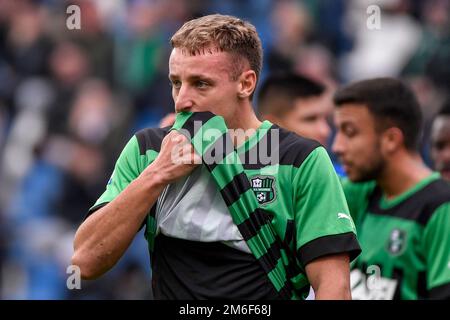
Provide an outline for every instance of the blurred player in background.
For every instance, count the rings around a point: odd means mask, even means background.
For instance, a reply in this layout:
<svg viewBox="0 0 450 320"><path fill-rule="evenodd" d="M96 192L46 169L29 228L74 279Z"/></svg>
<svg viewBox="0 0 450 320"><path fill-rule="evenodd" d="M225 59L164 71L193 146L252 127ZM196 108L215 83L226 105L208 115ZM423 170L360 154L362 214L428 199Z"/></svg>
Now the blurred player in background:
<svg viewBox="0 0 450 320"><path fill-rule="evenodd" d="M422 125L422 115L417 101L411 90L401 82L390 78L379 78L353 83L337 91L334 97L335 108L335 122L338 131L333 144L333 150L339 157L350 181L344 181L344 188L351 213L357 226L359 240L363 250L351 274L353 299L450 299L450 186L435 172L426 167L419 155L418 148Z"/></svg>
<svg viewBox="0 0 450 320"><path fill-rule="evenodd" d="M268 76L262 84L258 94L258 112L261 119L270 121L303 137L315 140L322 144L327 149L332 131L331 133L330 123L333 110L332 99L325 86L314 80L292 72L286 72L282 73L278 73ZM339 163L333 163L337 173L342 176L344 173Z"/></svg>
<svg viewBox="0 0 450 320"><path fill-rule="evenodd" d="M293 73L282 73L268 76L262 84L258 96L258 110L259 114L263 120L268 120L280 126L301 136L309 138L317 141L326 147L331 131L328 121L332 113L333 109L330 97L327 97L325 93L325 87L321 84L315 81Z"/></svg>
<svg viewBox="0 0 450 320"><path fill-rule="evenodd" d="M443 107L437 115L434 120L432 125L431 134L431 154L435 169L440 172L444 179L450 180L450 98L448 98Z"/></svg>

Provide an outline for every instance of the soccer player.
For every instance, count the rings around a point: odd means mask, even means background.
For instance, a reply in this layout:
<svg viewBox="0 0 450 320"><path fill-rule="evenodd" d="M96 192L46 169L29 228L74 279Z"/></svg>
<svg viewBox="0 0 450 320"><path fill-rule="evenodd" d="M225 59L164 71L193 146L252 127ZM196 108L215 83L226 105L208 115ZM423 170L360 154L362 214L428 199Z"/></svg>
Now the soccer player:
<svg viewBox="0 0 450 320"><path fill-rule="evenodd" d="M279 73L268 76L262 84L258 96L258 109L261 119L268 120L277 125L308 139L312 139L317 141L327 148L331 134L331 129L329 123L333 110L332 100L325 87L321 84L313 80L291 72ZM339 163L333 162L334 167L339 176L343 176L344 173Z"/></svg>
<svg viewBox="0 0 450 320"><path fill-rule="evenodd" d="M355 222L362 251L351 274L353 299L450 299L450 185L437 174L425 166L419 155L418 148L422 124L421 112L417 101L411 90L398 80L387 78L379 78L353 83L337 91L334 97L335 107L335 123L338 130L333 145L333 150L339 157L350 181L344 181L344 189L350 210Z"/></svg>
<svg viewBox="0 0 450 320"><path fill-rule="evenodd" d="M152 265L152 287L155 299L298 299L307 297L310 283L315 290L317 299L350 299L349 280L349 262L361 252L341 186L325 150L317 143L276 127L269 122L259 122L250 103L262 66L262 46L254 26L235 17L219 15L210 15L187 22L171 37L172 50L169 61L169 75L177 116L173 129L148 128L135 134L121 153L105 191L91 209L75 235L72 263L80 267L83 278L94 279L110 269L119 260L140 228L145 225ZM223 159L215 162L207 161L207 152L198 147L209 140L205 136L214 129L221 134L204 149L209 150L223 139L232 143L232 147L213 153ZM264 144L268 144L277 161L244 161ZM177 155L183 155L191 161L177 161ZM252 135L237 134L254 130ZM228 163L228 158L238 158Z"/></svg>
<svg viewBox="0 0 450 320"><path fill-rule="evenodd" d="M262 84L258 94L258 111L261 119L270 121L280 126L301 136L318 141L326 148L331 131L328 121L332 114L333 108L331 99L325 93L325 87L321 84L315 81L294 73L279 73L277 74L269 75Z"/></svg>
<svg viewBox="0 0 450 320"><path fill-rule="evenodd" d="M450 181L450 97L446 102L443 107L435 118L432 125L431 134L431 156L434 163L435 169L440 172L443 178Z"/></svg>

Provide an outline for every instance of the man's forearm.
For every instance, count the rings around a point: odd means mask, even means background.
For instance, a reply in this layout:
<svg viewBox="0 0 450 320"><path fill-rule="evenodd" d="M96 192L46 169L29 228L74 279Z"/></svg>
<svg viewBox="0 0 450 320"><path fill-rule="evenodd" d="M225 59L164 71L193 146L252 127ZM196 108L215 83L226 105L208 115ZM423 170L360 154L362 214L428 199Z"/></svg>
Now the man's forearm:
<svg viewBox="0 0 450 320"><path fill-rule="evenodd" d="M88 279L95 278L101 275L111 268L118 261L130 244L143 222L146 216L162 191L165 185L161 183L155 178L150 177L147 175L141 176L129 184L129 185L118 197L108 204L94 213L83 222L76 233L74 243L74 254L72 258L72 264L80 266L82 277Z"/></svg>
<svg viewBox="0 0 450 320"><path fill-rule="evenodd" d="M315 292L315 300L332 300L351 299L349 263L349 257L347 253L343 253L341 254L329 255L318 258L306 265L306 273Z"/></svg>
<svg viewBox="0 0 450 320"><path fill-rule="evenodd" d="M350 289L348 285L344 284L337 284L339 283L334 284L334 286L331 282L329 285L325 284L320 286L315 294L315 299L318 300L350 300L352 299Z"/></svg>

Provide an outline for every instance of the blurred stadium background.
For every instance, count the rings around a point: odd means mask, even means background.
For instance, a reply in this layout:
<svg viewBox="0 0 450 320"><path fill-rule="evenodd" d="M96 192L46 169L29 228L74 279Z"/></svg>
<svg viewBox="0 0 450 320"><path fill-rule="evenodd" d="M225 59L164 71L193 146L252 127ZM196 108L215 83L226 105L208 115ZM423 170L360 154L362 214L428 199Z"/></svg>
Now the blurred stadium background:
<svg viewBox="0 0 450 320"><path fill-rule="evenodd" d="M70 264L73 236L85 213L103 190L119 152L135 131L147 126L157 126L162 117L173 110L167 74L170 35L185 21L209 13L232 14L250 21L257 27L264 45L265 61L263 77L276 70L293 70L323 82L332 90L341 84L364 78L379 76L401 77L413 87L423 107L427 128L450 90L450 0L315 0L293 1L271 0L84 0L76 1L44 0L0 0L0 299L147 299L151 297L149 259L143 235L138 235L130 249L117 266L101 279L94 282L82 282L82 290L68 290L66 268ZM69 30L66 25L68 5L77 4L81 10L81 30ZM369 14L365 11L372 3L381 7L381 30L370 30L366 24ZM423 155L430 166L427 129L424 136Z"/></svg>

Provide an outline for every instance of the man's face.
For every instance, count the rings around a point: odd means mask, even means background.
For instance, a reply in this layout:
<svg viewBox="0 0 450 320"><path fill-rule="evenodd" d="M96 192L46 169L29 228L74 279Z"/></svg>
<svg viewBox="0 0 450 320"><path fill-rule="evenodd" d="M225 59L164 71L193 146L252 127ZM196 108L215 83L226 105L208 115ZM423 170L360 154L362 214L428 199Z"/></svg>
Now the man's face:
<svg viewBox="0 0 450 320"><path fill-rule="evenodd" d="M328 102L331 102L322 95L321 97L313 97L305 99L297 99L294 104L295 104L293 109L280 118L280 125L285 128L307 138L313 139L325 146L327 146L327 142L331 131L328 121L332 113L332 105Z"/></svg>
<svg viewBox="0 0 450 320"><path fill-rule="evenodd" d="M431 153L434 164L436 170L440 172L443 178L450 180L450 116L438 116L433 123L431 135Z"/></svg>
<svg viewBox="0 0 450 320"><path fill-rule="evenodd" d="M209 111L215 114L223 116L226 122L233 117L238 105L238 95L239 81L233 81L230 76L231 72L231 57L228 53L222 52L212 49L211 51L205 50L204 53L193 56L178 48L172 50L169 62L169 76L172 86L172 95L174 100L176 112L187 111L196 112Z"/></svg>
<svg viewBox="0 0 450 320"><path fill-rule="evenodd" d="M345 104L335 109L335 115L334 119L337 130L332 149L338 156L349 179L354 182L366 181L376 179L382 171L385 165L380 146L380 136L376 131L374 119L365 105Z"/></svg>

